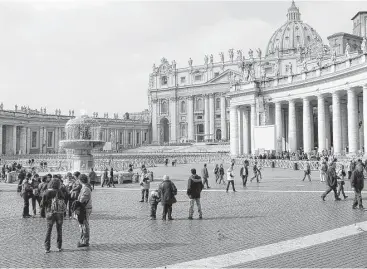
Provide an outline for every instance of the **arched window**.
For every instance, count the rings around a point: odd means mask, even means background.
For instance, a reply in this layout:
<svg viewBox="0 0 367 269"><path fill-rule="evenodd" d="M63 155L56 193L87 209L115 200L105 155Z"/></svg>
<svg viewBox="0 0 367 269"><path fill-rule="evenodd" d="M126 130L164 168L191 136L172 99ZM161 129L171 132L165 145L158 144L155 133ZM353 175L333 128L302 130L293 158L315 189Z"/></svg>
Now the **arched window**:
<svg viewBox="0 0 367 269"><path fill-rule="evenodd" d="M184 101L181 102L180 112L182 113L186 113L186 102Z"/></svg>
<svg viewBox="0 0 367 269"><path fill-rule="evenodd" d="M220 98L217 98L216 101L215 109L218 110L220 110Z"/></svg>
<svg viewBox="0 0 367 269"><path fill-rule="evenodd" d="M196 110L198 111L203 110L203 99L200 98L196 100Z"/></svg>
<svg viewBox="0 0 367 269"><path fill-rule="evenodd" d="M168 111L168 106L167 101L163 100L165 101L162 101L161 106L161 114L166 114Z"/></svg>

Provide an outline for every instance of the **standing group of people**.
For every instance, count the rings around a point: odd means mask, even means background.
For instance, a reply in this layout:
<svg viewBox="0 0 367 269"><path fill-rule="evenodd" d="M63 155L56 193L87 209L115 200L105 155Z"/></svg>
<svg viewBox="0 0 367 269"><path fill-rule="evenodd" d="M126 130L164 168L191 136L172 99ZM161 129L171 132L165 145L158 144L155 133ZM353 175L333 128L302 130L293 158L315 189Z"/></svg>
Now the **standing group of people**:
<svg viewBox="0 0 367 269"><path fill-rule="evenodd" d="M23 218L28 218L32 216L29 213L29 201L32 201L33 216L36 216L36 206L38 203L41 218L45 218L47 230L44 245L46 254L50 252L51 244L51 234L53 226L56 224L57 238L57 250L62 252L62 227L64 218L67 218L67 210L69 213L69 220L73 216L78 219L81 235L77 247L85 247L89 246L89 236L90 232L89 225L89 218L92 211L92 201L91 196L92 188L89 182L88 176L79 172L67 173L63 180L61 175L53 174L55 175L48 174L41 179L38 174L26 173L24 177L25 171L22 171L19 176L20 194L24 202L23 209Z"/></svg>

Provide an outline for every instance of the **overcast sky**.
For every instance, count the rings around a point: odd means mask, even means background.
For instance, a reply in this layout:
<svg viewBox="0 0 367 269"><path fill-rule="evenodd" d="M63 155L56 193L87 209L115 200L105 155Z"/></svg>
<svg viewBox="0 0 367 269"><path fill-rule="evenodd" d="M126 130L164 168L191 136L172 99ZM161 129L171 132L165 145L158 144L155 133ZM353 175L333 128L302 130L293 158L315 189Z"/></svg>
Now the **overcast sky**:
<svg viewBox="0 0 367 269"><path fill-rule="evenodd" d="M95 111L102 115L107 111L112 118L113 113L137 112L148 108L147 95L149 76L153 63L159 65L161 57L165 57L170 62L175 59L178 67L185 67L189 58L193 58L194 64L203 64L205 54L213 54L216 62L222 50L228 59L228 48L241 49L247 54L249 48L255 49L259 47L264 51L272 33L286 21L287 10L292 1L250 2L171 2L73 1L41 2L0 1L0 102L4 102L4 109L14 109L15 104L28 105L34 109L47 106L47 111L52 113L59 107L65 115L69 109L74 109L77 115L82 108L90 115ZM316 29L326 44L328 35L338 32L352 33L352 17L359 11L367 10L367 2L333 1L325 2L317 1L295 1L300 10L302 19Z"/></svg>

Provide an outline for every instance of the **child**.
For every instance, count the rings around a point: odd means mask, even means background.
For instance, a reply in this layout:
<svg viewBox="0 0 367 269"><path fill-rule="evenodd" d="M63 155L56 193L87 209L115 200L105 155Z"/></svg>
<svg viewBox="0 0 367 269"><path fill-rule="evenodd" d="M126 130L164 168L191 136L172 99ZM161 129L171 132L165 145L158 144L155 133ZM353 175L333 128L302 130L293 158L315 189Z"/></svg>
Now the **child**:
<svg viewBox="0 0 367 269"><path fill-rule="evenodd" d="M150 194L149 200L151 208L151 220L156 220L156 213L158 204L161 200L158 190L152 190Z"/></svg>
<svg viewBox="0 0 367 269"><path fill-rule="evenodd" d="M344 179L346 175L346 173L344 169L344 165L342 165L340 170L338 171L337 175L340 179L338 191L337 194L339 198L340 194L341 193L342 193L344 197L345 200L348 196L346 196L344 190L344 186L345 184Z"/></svg>

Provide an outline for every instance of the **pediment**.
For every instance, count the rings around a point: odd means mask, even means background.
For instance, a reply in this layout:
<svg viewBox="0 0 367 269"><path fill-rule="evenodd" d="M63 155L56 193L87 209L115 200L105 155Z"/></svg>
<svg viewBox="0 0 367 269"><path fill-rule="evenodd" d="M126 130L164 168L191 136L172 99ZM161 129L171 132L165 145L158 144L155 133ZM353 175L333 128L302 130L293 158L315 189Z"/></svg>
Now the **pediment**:
<svg viewBox="0 0 367 269"><path fill-rule="evenodd" d="M242 74L240 72L230 69L228 69L218 75L217 77L213 78L206 83L215 83L230 82L230 81L231 71L232 73L232 79L234 76L241 77L242 77Z"/></svg>

